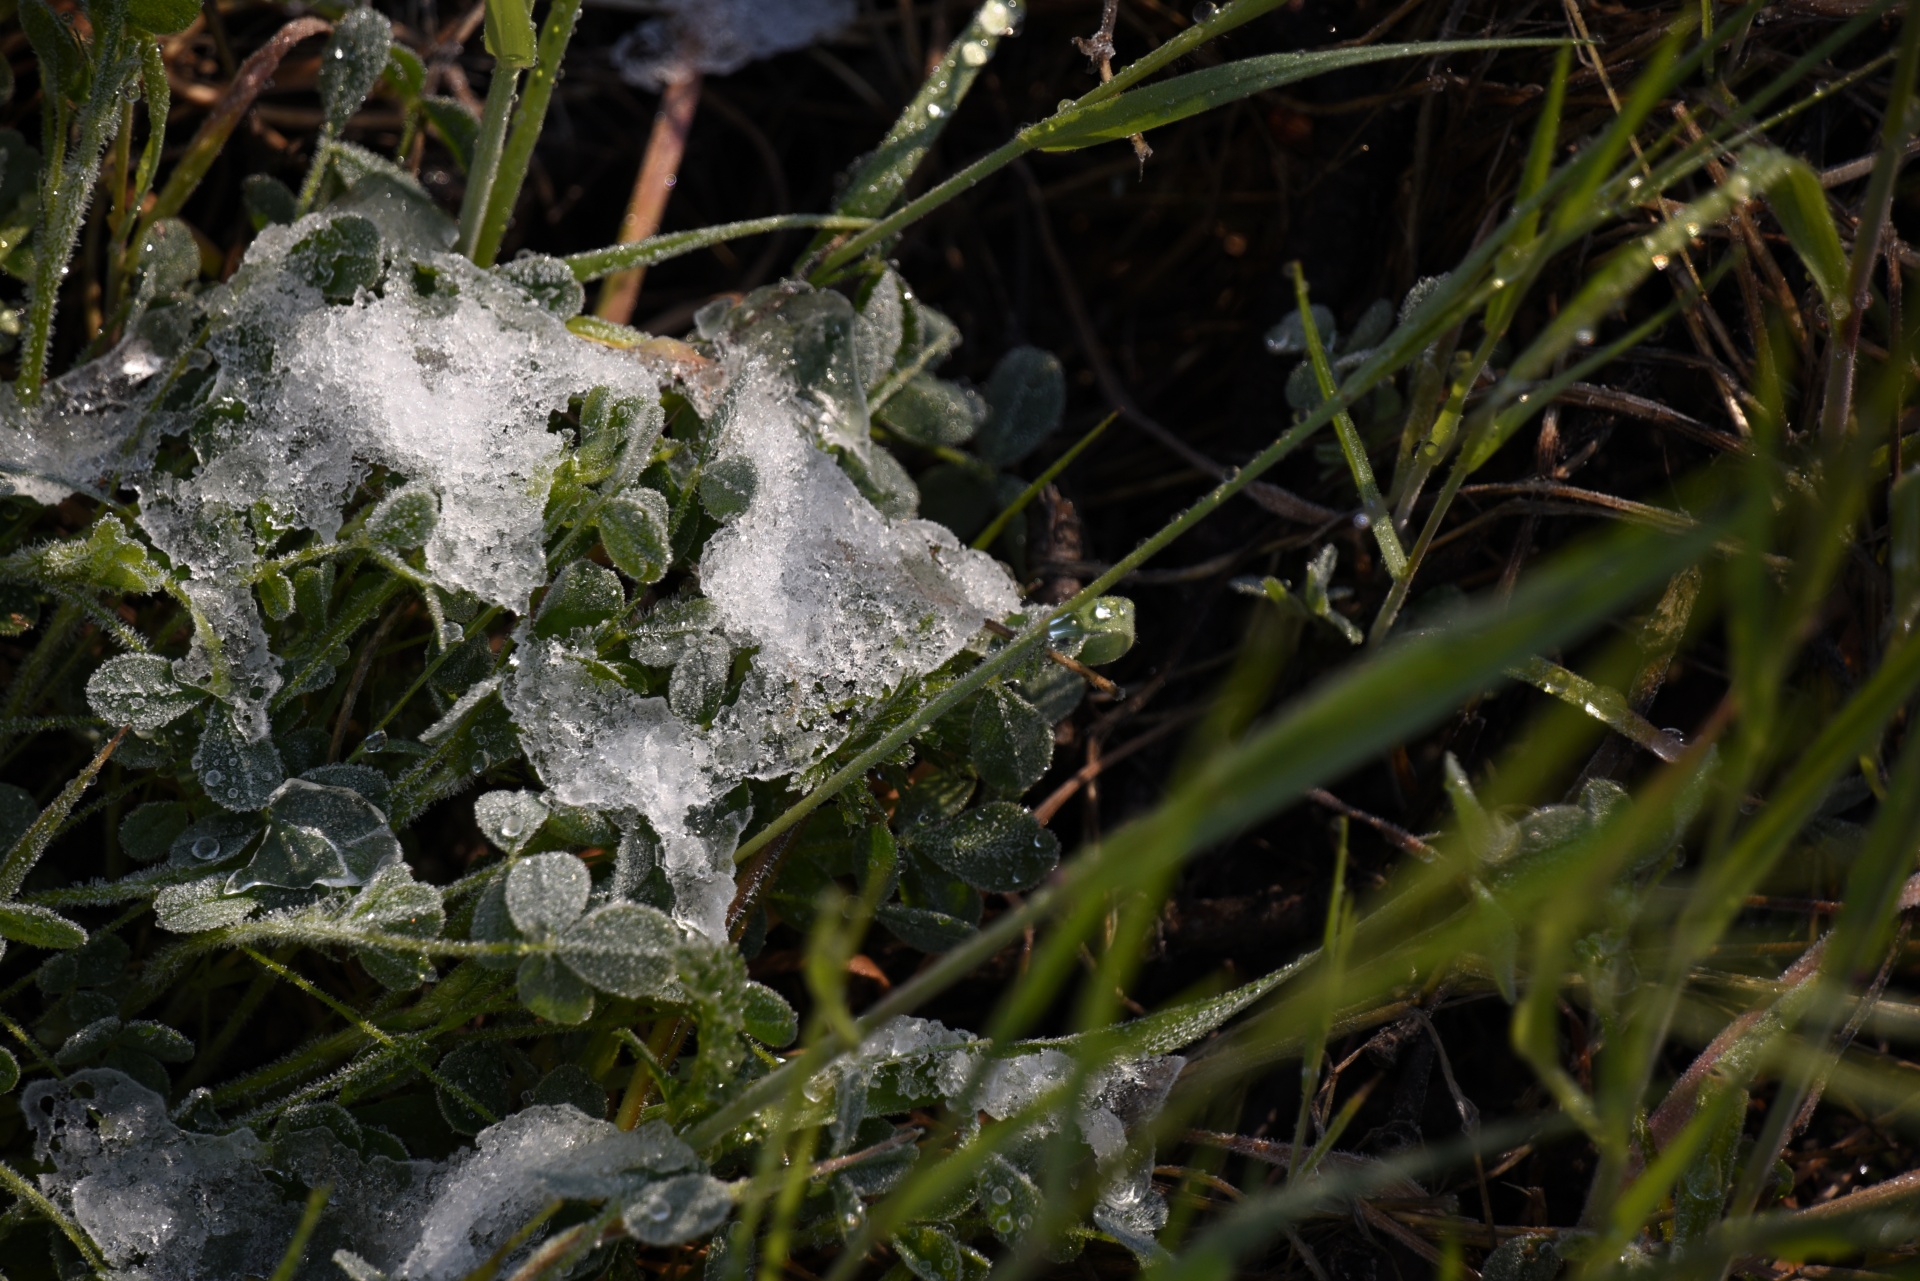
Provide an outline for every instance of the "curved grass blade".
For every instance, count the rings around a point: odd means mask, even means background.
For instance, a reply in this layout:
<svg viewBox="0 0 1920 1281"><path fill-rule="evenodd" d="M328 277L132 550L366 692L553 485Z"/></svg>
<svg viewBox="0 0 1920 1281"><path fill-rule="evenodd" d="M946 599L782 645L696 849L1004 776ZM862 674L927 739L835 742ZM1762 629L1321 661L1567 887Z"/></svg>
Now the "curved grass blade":
<svg viewBox="0 0 1920 1281"><path fill-rule="evenodd" d="M645 267L730 240L782 230L813 228L833 231L862 230L875 225L871 217L836 214L784 214L653 236L637 242L573 254L564 260L579 282L588 283L637 267Z"/></svg>

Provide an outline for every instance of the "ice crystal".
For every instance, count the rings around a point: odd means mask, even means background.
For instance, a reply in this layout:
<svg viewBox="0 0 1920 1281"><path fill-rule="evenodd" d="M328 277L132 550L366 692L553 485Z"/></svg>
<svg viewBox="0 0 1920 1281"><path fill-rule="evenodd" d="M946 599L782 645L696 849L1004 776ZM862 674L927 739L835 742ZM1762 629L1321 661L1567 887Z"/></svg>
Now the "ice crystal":
<svg viewBox="0 0 1920 1281"><path fill-rule="evenodd" d="M635 85L654 91L693 72L726 75L756 60L804 47L847 27L857 14L854 0L664 0L661 17L646 22L615 44L614 60L623 77Z"/></svg>

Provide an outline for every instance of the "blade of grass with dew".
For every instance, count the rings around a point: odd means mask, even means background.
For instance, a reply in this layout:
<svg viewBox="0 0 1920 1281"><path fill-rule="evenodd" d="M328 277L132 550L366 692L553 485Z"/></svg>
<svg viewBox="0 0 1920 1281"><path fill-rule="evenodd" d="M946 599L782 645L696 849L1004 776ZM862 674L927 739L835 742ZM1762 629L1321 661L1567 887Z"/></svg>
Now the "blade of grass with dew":
<svg viewBox="0 0 1920 1281"><path fill-rule="evenodd" d="M971 545L975 550L984 550L990 547L1013 519L1017 516L1117 419L1117 413L1110 413L1057 458L1027 486L976 536Z"/></svg>
<svg viewBox="0 0 1920 1281"><path fill-rule="evenodd" d="M931 70L922 85L880 143L851 176L845 194L835 207L835 213L850 217L877 218L894 205L913 174L945 130L1003 38L1013 35L1023 0L986 0ZM818 252L830 239L823 234L810 245L802 261Z"/></svg>
<svg viewBox="0 0 1920 1281"><path fill-rule="evenodd" d="M1398 581L1406 575L1409 564L1376 481L1363 439L1343 405L1334 411L1333 426L1360 498L1362 510L1380 550L1390 577ZM1322 398L1335 401L1338 390L1318 329L1312 317L1307 282L1301 263L1292 263L1297 312L1303 327L1310 362Z"/></svg>
<svg viewBox="0 0 1920 1281"><path fill-rule="evenodd" d="M872 217L826 214L784 214L653 236L641 241L573 254L564 260L579 282L588 283L637 267L646 267L730 240L791 229L862 230L874 226Z"/></svg>
<svg viewBox="0 0 1920 1281"><path fill-rule="evenodd" d="M1134 93L1148 95L1138 100L1127 94L1092 106L1073 104L1047 119L1019 131L1013 139L900 208L863 233L832 250L809 275L817 283L827 280L867 251L996 171L1034 150L1074 150L1132 136L1245 97L1331 71L1386 61L1449 53L1552 46L1559 41L1453 41L1411 45L1391 45L1270 55L1190 74Z"/></svg>

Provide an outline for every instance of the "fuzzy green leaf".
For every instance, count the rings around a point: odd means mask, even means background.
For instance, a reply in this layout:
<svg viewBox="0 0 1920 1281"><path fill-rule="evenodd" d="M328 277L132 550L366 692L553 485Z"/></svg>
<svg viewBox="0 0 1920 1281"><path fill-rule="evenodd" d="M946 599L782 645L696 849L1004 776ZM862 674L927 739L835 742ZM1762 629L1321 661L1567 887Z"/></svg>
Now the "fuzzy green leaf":
<svg viewBox="0 0 1920 1281"><path fill-rule="evenodd" d="M574 922L585 910L591 889L591 877L585 863L571 853L554 852L531 856L515 864L508 873L505 896L507 910L517 929L530 938L538 940L558 933Z"/></svg>
<svg viewBox="0 0 1920 1281"><path fill-rule="evenodd" d="M351 9L337 21L331 38L321 55L318 77L324 113L324 128L329 135L338 137L388 67L392 36L391 22L377 10L365 7ZM179 4L189 0L172 0Z"/></svg>
<svg viewBox="0 0 1920 1281"><path fill-rule="evenodd" d="M673 976L675 955L683 941L683 930L660 910L636 904L613 904L600 908L572 924L558 939L558 956L569 968L596 989L632 999L659 997L669 991Z"/></svg>
<svg viewBox="0 0 1920 1281"><path fill-rule="evenodd" d="M70 949L84 945L89 937L85 929L46 908L26 903L0 903L0 937L31 946L50 949Z"/></svg>
<svg viewBox="0 0 1920 1281"><path fill-rule="evenodd" d="M1004 686L995 684L983 690L975 706L971 727L971 756L976 770L991 789L1003 795L1017 796L1033 786L1046 772L1052 762L1053 728L1031 704Z"/></svg>
<svg viewBox="0 0 1920 1281"><path fill-rule="evenodd" d="M88 702L97 715L113 724L130 726L136 733L150 733L189 713L207 698L203 691L183 687L175 680L170 660L151 654L123 654L107 660L90 676L87 686Z"/></svg>
<svg viewBox="0 0 1920 1281"><path fill-rule="evenodd" d="M912 850L975 888L990 892L1014 892L1026 890L1039 883L1059 862L1059 839L1040 825L1026 809L1007 801L987 803L936 826L915 830L907 839Z"/></svg>
<svg viewBox="0 0 1920 1281"><path fill-rule="evenodd" d="M1058 359L1049 352L1031 346L1011 349L999 361L985 386L989 415L974 445L983 460L997 467L1007 467L1024 459L1043 443L1061 424L1066 402L1065 373Z"/></svg>
<svg viewBox="0 0 1920 1281"><path fill-rule="evenodd" d="M669 511L665 497L655 490L638 488L610 500L601 510L597 522L603 545L612 564L635 582L644 585L658 581L665 573L672 560L669 538Z"/></svg>

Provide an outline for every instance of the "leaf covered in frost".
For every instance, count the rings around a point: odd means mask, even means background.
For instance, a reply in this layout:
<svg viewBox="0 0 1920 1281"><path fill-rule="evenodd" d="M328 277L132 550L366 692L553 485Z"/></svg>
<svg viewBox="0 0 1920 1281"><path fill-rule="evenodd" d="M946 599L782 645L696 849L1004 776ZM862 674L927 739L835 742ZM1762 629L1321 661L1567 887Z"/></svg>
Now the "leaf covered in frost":
<svg viewBox="0 0 1920 1281"><path fill-rule="evenodd" d="M131 726L136 733L149 733L190 712L206 698L205 692L181 686L175 678L170 660L151 654L122 654L104 661L87 681L88 702L97 715L115 725Z"/></svg>
<svg viewBox="0 0 1920 1281"><path fill-rule="evenodd" d="M677 1245L708 1235L728 1218L734 1204L727 1185L703 1173L689 1173L647 1183L642 1191L622 1207L622 1220L628 1232L642 1243L657 1246Z"/></svg>
<svg viewBox="0 0 1920 1281"><path fill-rule="evenodd" d="M31 946L52 949L69 949L84 945L88 939L87 931L48 908L21 902L0 902L0 937Z"/></svg>
<svg viewBox="0 0 1920 1281"><path fill-rule="evenodd" d="M1004 801L986 803L943 823L914 831L909 840L912 850L977 889L992 892L1015 892L1032 888L1058 864L1059 840L1021 806Z"/></svg>
<svg viewBox="0 0 1920 1281"><path fill-rule="evenodd" d="M362 106L386 67L393 34L389 19L374 8L351 8L337 21L331 38L322 53L318 76L327 133L336 137L343 132L350 117Z"/></svg>
<svg viewBox="0 0 1920 1281"><path fill-rule="evenodd" d="M625 590L614 572L591 561L582 559L571 562L563 569L546 594L534 623L534 634L542 638L561 637L579 629L591 627L615 617L626 608Z"/></svg>
<svg viewBox="0 0 1920 1281"><path fill-rule="evenodd" d="M1067 398L1064 371L1056 356L1031 346L1013 348L998 362L986 385L986 398L990 412L975 441L975 450L987 463L1004 467L1024 459L1060 426Z"/></svg>
<svg viewBox="0 0 1920 1281"><path fill-rule="evenodd" d="M309 232L288 251L287 262L295 274L313 287L330 303L352 302L359 290L377 283L383 266L379 231L369 218L345 213Z"/></svg>
<svg viewBox="0 0 1920 1281"><path fill-rule="evenodd" d="M65 540L47 544L35 551L42 571L55 580L75 581L121 594L142 594L159 590L168 578L143 545L131 538L118 518L105 515L90 528L84 540Z"/></svg>
<svg viewBox="0 0 1920 1281"><path fill-rule="evenodd" d="M1051 763L1054 743L1052 726L1030 703L1002 685L994 684L982 691L972 716L970 750L972 760L982 779L997 793L1012 796L1025 792L1045 774Z"/></svg>
<svg viewBox="0 0 1920 1281"><path fill-rule="evenodd" d="M264 806L286 776L279 754L270 737L250 742L225 708L216 706L209 711L204 731L191 760L208 798L225 808L237 811L255 810Z"/></svg>
<svg viewBox="0 0 1920 1281"><path fill-rule="evenodd" d="M516 854L530 842L549 817L550 808L540 794L528 791L493 791L478 797L474 804L475 820L485 838L508 854Z"/></svg>
<svg viewBox="0 0 1920 1281"><path fill-rule="evenodd" d="M439 517L439 501L433 491L421 485L407 485L384 497L369 516L365 526L366 537L375 544L393 551L404 551L425 545L436 527Z"/></svg>
<svg viewBox="0 0 1920 1281"><path fill-rule="evenodd" d="M926 447L956 447L973 439L988 414L987 403L970 388L921 372L912 377L886 402L877 415L887 426L909 441Z"/></svg>
<svg viewBox="0 0 1920 1281"><path fill-rule="evenodd" d="M665 913L639 904L614 904L602 907L572 924L558 939L558 956L568 967L596 989L636 1000L667 993L674 973L674 958L683 941L684 933Z"/></svg>
<svg viewBox="0 0 1920 1281"><path fill-rule="evenodd" d="M584 307L585 295L584 287L565 262L547 255L527 254L495 267L496 273L515 284L538 305L562 319L578 315Z"/></svg>
<svg viewBox="0 0 1920 1281"><path fill-rule="evenodd" d="M665 573L671 561L669 541L669 511L665 497L653 489L637 488L609 501L601 510L597 519L602 542L613 565L637 583L644 585L658 581Z"/></svg>
<svg viewBox="0 0 1920 1281"><path fill-rule="evenodd" d="M747 1033L763 1043L776 1048L782 1048L792 1043L798 1034L798 1015L779 992L757 982L749 982L744 989L742 1003Z"/></svg>
<svg viewBox="0 0 1920 1281"><path fill-rule="evenodd" d="M316 886L355 886L367 884L382 867L401 860L400 846L381 811L356 791L292 778L275 790L267 804L268 836L247 866L233 874L229 889L238 891L260 886L300 889Z"/></svg>
<svg viewBox="0 0 1920 1281"><path fill-rule="evenodd" d="M591 878L586 864L571 853L555 852L531 856L515 864L508 873L505 895L507 909L516 927L529 938L542 939L558 933L574 922L585 910L591 889Z"/></svg>
<svg viewBox="0 0 1920 1281"><path fill-rule="evenodd" d="M594 991L554 956L537 955L527 957L520 963L516 978L518 998L527 1009L541 1017L560 1024L582 1023L592 1015L595 1002Z"/></svg>
<svg viewBox="0 0 1920 1281"><path fill-rule="evenodd" d="M717 634L709 633L692 637L674 667L668 688L669 709L683 721L703 725L710 723L718 711L725 692L732 661L732 650L726 640Z"/></svg>

